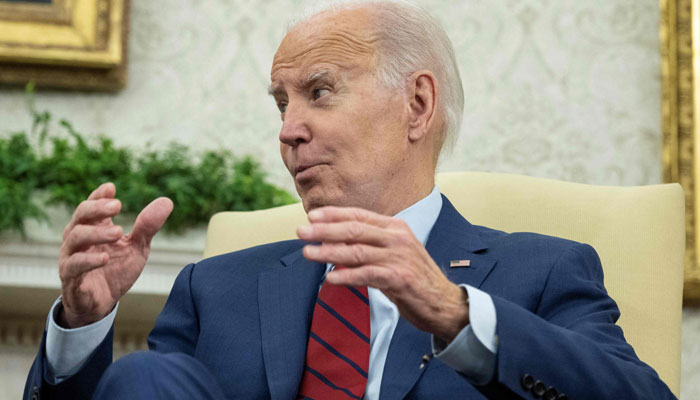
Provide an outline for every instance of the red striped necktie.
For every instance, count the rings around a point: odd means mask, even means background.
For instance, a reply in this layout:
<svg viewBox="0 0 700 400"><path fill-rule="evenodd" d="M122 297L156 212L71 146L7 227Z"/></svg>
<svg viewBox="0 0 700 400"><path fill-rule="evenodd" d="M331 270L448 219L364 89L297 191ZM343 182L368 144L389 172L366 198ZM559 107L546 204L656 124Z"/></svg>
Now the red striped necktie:
<svg viewBox="0 0 700 400"><path fill-rule="evenodd" d="M307 348L305 368L298 394L298 399L330 400L362 399L366 386L369 362L370 338L370 317L368 292L367 287L353 287L334 285L325 282L320 290L314 310L310 334ZM336 265L337 270L345 267Z"/></svg>

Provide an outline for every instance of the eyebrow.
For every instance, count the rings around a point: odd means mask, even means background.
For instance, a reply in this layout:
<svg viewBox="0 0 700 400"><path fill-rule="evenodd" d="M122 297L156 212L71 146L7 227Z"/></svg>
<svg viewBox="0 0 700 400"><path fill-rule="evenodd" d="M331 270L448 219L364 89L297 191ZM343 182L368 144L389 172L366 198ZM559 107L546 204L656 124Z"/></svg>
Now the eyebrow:
<svg viewBox="0 0 700 400"><path fill-rule="evenodd" d="M267 91L268 95L275 97L278 95L282 94L284 91L283 87L279 86L276 86L272 84L271 83L268 87Z"/></svg>
<svg viewBox="0 0 700 400"><path fill-rule="evenodd" d="M327 79L330 75L330 71L325 69L320 69L322 70L317 70L309 74L306 78L301 81L300 88L304 89L308 88L312 86L319 81ZM277 86L270 84L267 90L268 94L269 95L274 97L285 93L284 86Z"/></svg>
<svg viewBox="0 0 700 400"><path fill-rule="evenodd" d="M302 83L301 88L307 88L311 86L317 82L326 79L331 73L327 70L323 69L311 73Z"/></svg>

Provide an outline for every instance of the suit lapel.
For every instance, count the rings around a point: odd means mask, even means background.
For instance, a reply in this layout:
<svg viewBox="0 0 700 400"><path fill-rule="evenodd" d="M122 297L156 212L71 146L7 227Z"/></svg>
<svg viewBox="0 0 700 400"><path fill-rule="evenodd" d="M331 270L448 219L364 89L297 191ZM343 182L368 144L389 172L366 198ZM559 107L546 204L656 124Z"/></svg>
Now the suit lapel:
<svg viewBox="0 0 700 400"><path fill-rule="evenodd" d="M472 225L460 215L448 200L443 195L443 206L426 244L427 251L451 281L457 283L465 283L478 288L491 270L495 262L490 256L482 253L487 247ZM403 318L400 318L391 341L383 374L380 395L381 400L403 399L427 368L420 368L422 355L432 355L431 334L419 330ZM450 261L470 259L470 266L461 268L449 268Z"/></svg>
<svg viewBox="0 0 700 400"><path fill-rule="evenodd" d="M321 278L324 271L324 265L305 260L300 249L281 259L283 266L261 273L258 280L258 296L263 357L271 399L286 399L295 397L302 376L310 324Z"/></svg>

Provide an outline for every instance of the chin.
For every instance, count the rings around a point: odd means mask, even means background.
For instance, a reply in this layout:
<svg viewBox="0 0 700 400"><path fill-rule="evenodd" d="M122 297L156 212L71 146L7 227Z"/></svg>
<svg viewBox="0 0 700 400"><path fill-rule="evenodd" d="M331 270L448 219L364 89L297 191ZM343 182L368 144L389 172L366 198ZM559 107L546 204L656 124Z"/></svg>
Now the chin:
<svg viewBox="0 0 700 400"><path fill-rule="evenodd" d="M317 188L313 188L303 193L299 191L298 192L302 200L303 206L307 214L310 210L326 206L343 206L342 201L340 201L340 196L333 196L323 192L319 190L314 190Z"/></svg>
<svg viewBox="0 0 700 400"><path fill-rule="evenodd" d="M332 204L319 198L303 197L302 198L302 202L304 209L307 213L312 210L318 208L330 205L334 205Z"/></svg>

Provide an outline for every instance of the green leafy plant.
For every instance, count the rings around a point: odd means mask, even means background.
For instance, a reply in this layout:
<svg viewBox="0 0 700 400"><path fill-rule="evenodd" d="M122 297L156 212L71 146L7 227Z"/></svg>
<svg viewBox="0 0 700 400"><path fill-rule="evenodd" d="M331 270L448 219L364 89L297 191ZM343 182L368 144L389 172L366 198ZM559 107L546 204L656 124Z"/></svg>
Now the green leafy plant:
<svg viewBox="0 0 700 400"><path fill-rule="evenodd" d="M29 143L26 136L22 133L15 133L8 139L0 139L0 232L7 230L16 230L24 233L24 220L28 218L42 219L46 218L40 205L31 197L38 188L39 165L36 155Z"/></svg>
<svg viewBox="0 0 700 400"><path fill-rule="evenodd" d="M162 151L137 152L129 148L116 146L109 138L102 136L92 140L77 132L66 119L59 122L62 132L56 135L50 133L51 113L36 111L33 100L33 86L28 85L27 92L33 123L30 133L22 132L14 133L8 138L0 138L0 232L10 230L23 233L26 219L45 219L44 206L49 205L63 205L72 209L90 194L94 188L106 181L114 182L117 187L117 196L122 202L122 214L135 214L156 197L167 196L175 202L175 209L166 223L165 231L181 233L184 229L204 223L216 212L227 210L244 211L268 208L295 202L294 196L268 182L265 174L258 163L250 156L239 158L224 150L208 151L194 155L185 146L173 143ZM45 193L43 202L36 198L38 193Z"/></svg>

